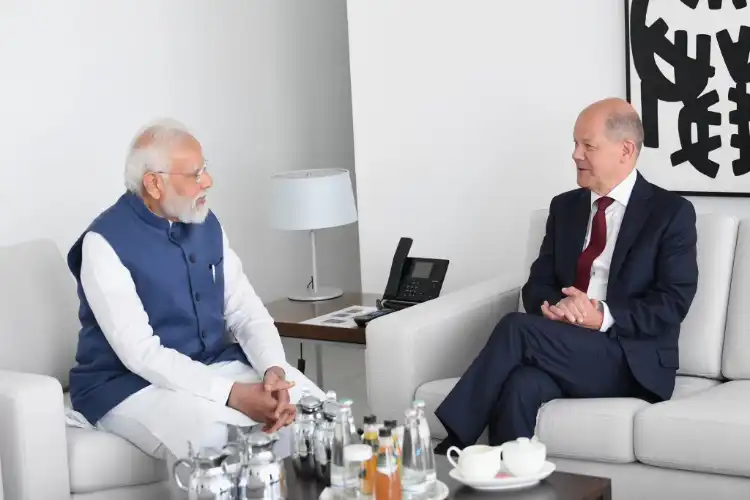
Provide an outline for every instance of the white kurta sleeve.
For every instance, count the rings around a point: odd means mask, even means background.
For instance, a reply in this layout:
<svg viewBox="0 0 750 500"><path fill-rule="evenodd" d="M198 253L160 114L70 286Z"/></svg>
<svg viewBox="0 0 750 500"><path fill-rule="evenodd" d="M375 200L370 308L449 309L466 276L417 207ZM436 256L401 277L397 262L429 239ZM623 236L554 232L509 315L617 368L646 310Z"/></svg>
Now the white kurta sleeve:
<svg viewBox="0 0 750 500"><path fill-rule="evenodd" d="M240 259L230 246L225 233L223 237L224 246L225 308L224 315L227 327L234 336L253 367L258 373L262 377L267 369L273 366L286 367L286 357L279 333L271 316L245 275Z"/></svg>
<svg viewBox="0 0 750 500"><path fill-rule="evenodd" d="M221 404L226 404L234 381L217 375L209 367L173 349L162 346L157 332L153 331L129 271L122 263L111 245L99 233L89 232L84 238L82 248L81 284L87 300L104 335L118 357L128 369L154 385L169 389L186 391Z"/></svg>

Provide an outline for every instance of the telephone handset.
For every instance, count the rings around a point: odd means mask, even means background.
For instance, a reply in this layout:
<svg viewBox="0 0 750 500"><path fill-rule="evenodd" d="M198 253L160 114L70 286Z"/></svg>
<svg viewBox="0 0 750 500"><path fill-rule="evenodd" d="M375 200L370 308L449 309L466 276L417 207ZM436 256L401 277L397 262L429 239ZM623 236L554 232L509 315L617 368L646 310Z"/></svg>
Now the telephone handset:
<svg viewBox="0 0 750 500"><path fill-rule="evenodd" d="M409 257L409 252L413 242L412 238L401 237L394 255L389 276L381 304L382 308L393 309L400 309L438 297L440 293L447 272L449 261L444 259Z"/></svg>

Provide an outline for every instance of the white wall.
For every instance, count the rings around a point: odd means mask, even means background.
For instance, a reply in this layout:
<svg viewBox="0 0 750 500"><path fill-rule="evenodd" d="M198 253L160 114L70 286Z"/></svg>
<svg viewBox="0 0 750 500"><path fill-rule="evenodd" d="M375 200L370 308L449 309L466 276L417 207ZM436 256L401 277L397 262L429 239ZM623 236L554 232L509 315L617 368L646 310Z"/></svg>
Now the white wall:
<svg viewBox="0 0 750 500"><path fill-rule="evenodd" d="M378 2L349 1L349 30L355 143L360 217L360 246L363 290L382 292L399 236L414 237L413 254L452 259L444 292L505 272L524 280L527 270L524 263L529 212L547 207L552 195L576 187L572 151L572 129L578 112L590 102L609 96L625 97L624 6L622 0L546 0L527 2L436 0L382 0ZM718 211L750 217L750 199L697 199L692 199L699 211Z"/></svg>
<svg viewBox="0 0 750 500"><path fill-rule="evenodd" d="M257 291L266 301L281 296L310 280L309 241L305 233L278 232L267 227L265 208L270 175L276 171L324 167L354 168L345 1L313 3L302 0L279 2L250 2L183 0L34 1L14 0L0 2L0 143L2 147L0 194L4 215L0 220L0 245L46 236L55 240L64 253L95 216L123 192L122 172L127 144L142 124L160 116L173 116L191 127L203 145L216 184L209 198ZM321 280L358 291L360 284L356 225L319 233Z"/></svg>

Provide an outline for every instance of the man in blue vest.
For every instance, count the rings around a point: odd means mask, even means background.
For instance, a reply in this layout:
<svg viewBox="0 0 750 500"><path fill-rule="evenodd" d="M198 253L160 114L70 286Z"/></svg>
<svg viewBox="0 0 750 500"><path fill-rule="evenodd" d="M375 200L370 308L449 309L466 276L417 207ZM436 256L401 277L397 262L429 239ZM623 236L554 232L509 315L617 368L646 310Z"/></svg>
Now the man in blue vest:
<svg viewBox="0 0 750 500"><path fill-rule="evenodd" d="M295 418L295 403L304 388L323 398L322 391L298 371L287 364L282 344L274 322L251 286L215 215L209 210L207 194L213 183L199 142L179 124L164 120L143 130L132 143L125 169L126 192L90 224L68 253L68 266L78 282L80 333L75 365L70 374L70 392L74 409L99 428L119 435L154 457L172 459L187 456L189 442L194 448L223 446L227 442L228 425L248 426L260 423L271 432L287 427Z"/></svg>

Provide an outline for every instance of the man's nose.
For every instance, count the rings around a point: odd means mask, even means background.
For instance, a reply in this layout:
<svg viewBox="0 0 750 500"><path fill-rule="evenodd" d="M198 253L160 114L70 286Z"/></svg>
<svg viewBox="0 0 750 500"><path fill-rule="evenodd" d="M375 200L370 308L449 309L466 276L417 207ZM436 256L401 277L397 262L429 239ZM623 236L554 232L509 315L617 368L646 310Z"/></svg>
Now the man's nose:
<svg viewBox="0 0 750 500"><path fill-rule="evenodd" d="M213 180L211 174L205 171L201 177L201 188L204 190L211 188L213 184Z"/></svg>
<svg viewBox="0 0 750 500"><path fill-rule="evenodd" d="M573 151L572 154L572 159L580 161L584 159L584 158L583 154L581 150L580 146L575 146Z"/></svg>

